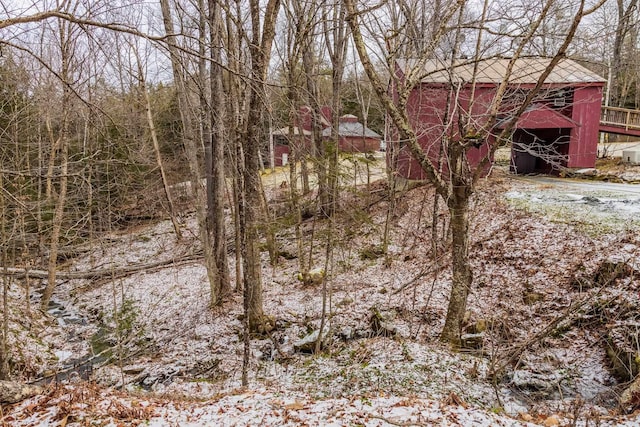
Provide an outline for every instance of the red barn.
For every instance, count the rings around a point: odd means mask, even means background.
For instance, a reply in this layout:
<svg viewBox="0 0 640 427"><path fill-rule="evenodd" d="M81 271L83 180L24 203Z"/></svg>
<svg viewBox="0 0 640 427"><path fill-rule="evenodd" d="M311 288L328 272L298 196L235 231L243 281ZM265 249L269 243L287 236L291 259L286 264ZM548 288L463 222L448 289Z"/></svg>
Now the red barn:
<svg viewBox="0 0 640 427"><path fill-rule="evenodd" d="M519 118L512 134L511 170L516 173L553 173L565 167L572 168L594 167L597 154L598 134L604 79L572 60L564 59L553 70L531 104ZM408 101L408 113L421 145L433 161L446 167L445 153L440 154L442 138L460 139L460 117L477 130L488 122L490 109L498 87L506 74L509 59L497 58L482 61L476 64L469 60L458 60L452 68L448 61L431 60L426 63L421 82L410 93ZM487 153L496 136L513 115L551 60L551 58L519 58L515 63L505 95L499 109L499 117L486 144L468 150L468 160L471 165L477 164ZM400 143L399 160L399 174L410 179L426 179L423 171L411 157L409 151ZM403 61L397 65L400 75L408 70L412 63ZM451 99L449 111L446 113L447 99Z"/></svg>
<svg viewBox="0 0 640 427"><path fill-rule="evenodd" d="M311 146L312 126L312 109L306 105L299 108L292 127L285 127L272 132L272 136L274 144L274 160L275 166L284 166L293 160L292 155L297 155L301 154L310 155L313 151ZM319 120L319 125L323 130L330 126L331 114L329 107L324 106L321 109Z"/></svg>
<svg viewBox="0 0 640 427"><path fill-rule="evenodd" d="M294 159L291 158L293 151L297 150L308 155L314 153L311 144L312 115L310 107L304 106L299 109L298 116L291 128L285 127L272 132L274 147L274 158L275 166L283 166ZM340 117L338 131L339 140L338 145L339 151L353 153L365 153L379 150L380 146L381 136L358 122L357 116L345 115ZM331 137L331 112L329 107L321 107L320 124L322 131L322 138L326 140Z"/></svg>
<svg viewBox="0 0 640 427"><path fill-rule="evenodd" d="M288 157L292 154L291 145L295 146L298 150L307 149L310 144L311 132L308 130L302 129L298 127L285 127L272 132L272 134L274 145L274 166L284 166L288 164L291 159Z"/></svg>
<svg viewBox="0 0 640 427"><path fill-rule="evenodd" d="M381 136L357 121L357 117L353 115L344 115L339 118L338 135L339 139L338 144L338 148L340 152L356 153L368 153L376 151L380 149ZM324 128L322 135L325 140L331 138L331 128Z"/></svg>

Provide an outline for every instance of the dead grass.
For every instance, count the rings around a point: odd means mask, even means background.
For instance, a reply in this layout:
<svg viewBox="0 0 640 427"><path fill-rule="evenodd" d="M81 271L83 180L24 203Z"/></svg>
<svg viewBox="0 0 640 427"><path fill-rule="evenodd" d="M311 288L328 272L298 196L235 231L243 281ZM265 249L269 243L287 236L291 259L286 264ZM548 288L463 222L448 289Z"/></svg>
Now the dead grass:
<svg viewBox="0 0 640 427"><path fill-rule="evenodd" d="M606 172L613 171L617 171L626 166L620 157L610 157L608 158L601 158L596 160L596 169Z"/></svg>

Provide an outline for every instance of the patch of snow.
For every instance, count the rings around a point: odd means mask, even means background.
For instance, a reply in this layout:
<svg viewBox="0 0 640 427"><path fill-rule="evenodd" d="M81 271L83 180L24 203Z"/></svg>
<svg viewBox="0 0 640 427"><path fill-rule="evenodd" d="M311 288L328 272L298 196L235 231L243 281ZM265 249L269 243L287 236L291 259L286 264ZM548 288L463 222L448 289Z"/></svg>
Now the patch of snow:
<svg viewBox="0 0 640 427"><path fill-rule="evenodd" d="M74 353L70 351L59 350L54 352L55 356L57 357L58 361L62 363L71 358L74 354Z"/></svg>

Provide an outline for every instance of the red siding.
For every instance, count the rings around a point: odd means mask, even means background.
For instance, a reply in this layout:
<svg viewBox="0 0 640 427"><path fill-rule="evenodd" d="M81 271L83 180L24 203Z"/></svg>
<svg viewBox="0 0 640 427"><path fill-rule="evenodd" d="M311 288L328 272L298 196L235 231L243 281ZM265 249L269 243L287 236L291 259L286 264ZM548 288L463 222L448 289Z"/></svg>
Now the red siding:
<svg viewBox="0 0 640 427"><path fill-rule="evenodd" d="M571 129L571 137L566 151L569 158L568 167L594 167L597 154L597 144L602 92L602 84L589 84L576 87L572 106L561 110L555 110L545 107L526 113L516 128L549 129ZM424 84L411 93L408 100L408 112L412 126L418 135L418 141L434 164L441 162L445 171L447 163L446 153L440 156L441 139L446 130L451 133L447 137L453 139L461 138L457 125L458 117L448 118L452 125L446 127L443 123L449 88L441 84ZM472 112L472 116L479 127L488 121L488 112L496 89L496 85L480 85L476 89ZM411 156L406 146L401 141L399 145L398 164L400 175L410 179L425 179L426 177L419 165ZM491 139L478 149L474 148L470 149L467 154L469 162L472 167L487 155L489 147L493 142ZM469 108L470 86L461 90L458 96L459 105L466 112ZM519 105L515 104L504 108L514 108ZM553 87L566 87L555 85Z"/></svg>
<svg viewBox="0 0 640 427"><path fill-rule="evenodd" d="M362 137L340 137L339 142L339 149L341 152L358 153L362 153L373 152L379 150L380 146L380 139L376 138Z"/></svg>
<svg viewBox="0 0 640 427"><path fill-rule="evenodd" d="M445 152L440 156L441 139L447 130L454 133L445 136L453 139L460 138L457 125L445 126L443 122L446 108L449 89L443 85L431 86L424 83L419 90L414 90L411 94L408 101L408 111L411 123L418 136L418 141L427 155L435 165L441 164L446 172L448 163ZM405 144L400 143L401 148L398 157L398 166L400 175L410 179L426 179L426 175L418 164L411 156ZM477 87L473 107L473 115L479 126L487 119L487 112L494 94L494 87ZM489 147L487 143L478 148L471 148L466 154L471 165L477 165L482 158L486 157ZM459 95L459 102L463 109L467 110L469 106L470 88L465 88ZM458 119L457 114L453 119L454 124Z"/></svg>
<svg viewBox="0 0 640 427"><path fill-rule="evenodd" d="M579 125L571 131L571 140L568 153L569 155L567 166L574 168L582 168L595 167L595 163L597 156L597 149L602 97L602 86L591 86L576 88L574 94L572 119Z"/></svg>
<svg viewBox="0 0 640 427"><path fill-rule="evenodd" d="M274 146L274 158L275 166L283 166L283 154L287 154L287 161L291 161L290 157L289 159L290 154L290 150L288 145L276 144Z"/></svg>

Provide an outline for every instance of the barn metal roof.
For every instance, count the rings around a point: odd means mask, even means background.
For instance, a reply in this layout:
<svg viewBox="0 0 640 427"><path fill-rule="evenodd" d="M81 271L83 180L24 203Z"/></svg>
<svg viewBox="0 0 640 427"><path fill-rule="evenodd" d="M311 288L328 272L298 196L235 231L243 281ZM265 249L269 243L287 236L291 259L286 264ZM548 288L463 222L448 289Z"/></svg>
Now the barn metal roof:
<svg viewBox="0 0 640 427"><path fill-rule="evenodd" d="M377 138L381 138L381 136L372 130L364 126L358 122L340 122L339 125L338 132L339 136L344 137L360 137ZM323 130L322 135L324 137L331 137L331 128L327 128Z"/></svg>
<svg viewBox="0 0 640 427"><path fill-rule="evenodd" d="M474 70L474 61L470 59L460 59L455 61L452 70L450 60L430 59L425 63L422 82L440 83L461 82L471 82ZM569 59L562 59L544 81L548 84L555 84L604 83L605 81L602 77L574 61ZM509 81L514 84L535 84L540 76L551 61L551 58L533 57L524 57L516 60ZM504 79L510 59L506 58L492 58L479 61L478 64L476 83L498 84ZM397 65L403 70L407 70L415 66L417 60L400 60Z"/></svg>

